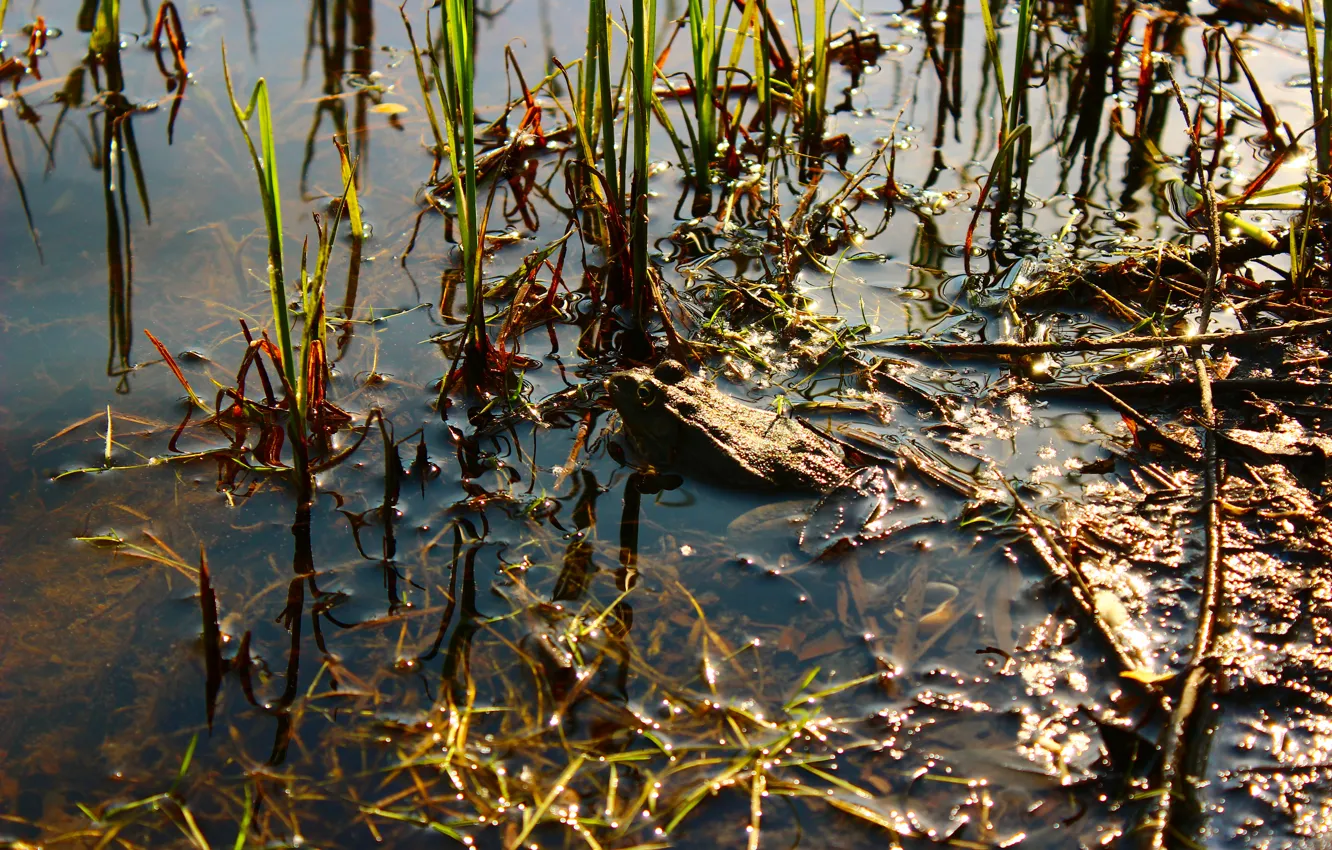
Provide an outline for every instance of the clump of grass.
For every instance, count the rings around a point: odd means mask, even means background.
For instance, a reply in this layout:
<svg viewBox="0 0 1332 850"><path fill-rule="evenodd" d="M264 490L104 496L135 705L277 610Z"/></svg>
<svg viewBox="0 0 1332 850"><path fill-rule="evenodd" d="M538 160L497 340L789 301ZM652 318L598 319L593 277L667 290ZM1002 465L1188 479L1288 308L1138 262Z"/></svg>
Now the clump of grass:
<svg viewBox="0 0 1332 850"><path fill-rule="evenodd" d="M473 97L475 74L473 32L475 15L472 0L445 0L442 6L444 12L443 39L439 46L444 56L444 80L439 77L439 63L432 64L436 85L442 104L458 218L463 277L469 313L464 355L473 375L487 364L491 349L486 329L481 284L481 244L484 232L478 199Z"/></svg>
<svg viewBox="0 0 1332 850"><path fill-rule="evenodd" d="M341 148L345 189L331 222L315 217L318 240L313 269L309 266L308 241L302 250L298 292L302 324L298 358L293 341L287 294L280 187L273 123L266 79L259 78L244 109L236 98L223 45L224 78L236 121L246 142L255 170L267 234L270 307L275 343L266 338L255 341L245 329L250 345L237 377L237 387L228 393L235 403L232 412L243 412L247 406L244 394L244 376L252 364L257 369L264 384L269 410L285 407L287 435L291 445L292 473L302 503L308 503L312 495L311 450L319 451L325 462L329 460L327 437L351 418L327 400L328 371L326 354L325 291L332 252L343 210L349 211L357 235L361 232L359 204L354 191L354 166ZM266 353L278 370L283 399L278 403L259 357ZM275 448L267 447L264 459L271 464L279 463ZM249 127L252 118L258 121L258 149ZM268 411L257 411L261 421L268 421ZM222 413L219 393L218 415Z"/></svg>
<svg viewBox="0 0 1332 850"><path fill-rule="evenodd" d="M807 157L820 157L826 122L826 109L828 82L828 23L829 17L826 0L813 0L813 36L808 56L803 54L796 78L794 97L800 117L802 150ZM797 43L804 44L803 25L798 2L792 1L792 11Z"/></svg>
<svg viewBox="0 0 1332 850"><path fill-rule="evenodd" d="M696 190L700 195L709 193L711 186L711 165L717 150L718 132L717 76L722 52L721 48L731 7L729 3L725 4L721 22L717 21L717 0L689 0L688 21L694 71L693 79L695 124L690 138L694 157L693 174Z"/></svg>
<svg viewBox="0 0 1332 850"><path fill-rule="evenodd" d="M656 0L634 4L623 80L628 86L628 98L621 98L625 87L611 85L611 21L604 0L590 0L588 15L586 53L580 68L573 115L582 156L581 172L589 179L576 178L575 192L581 197L585 212L583 236L600 245L607 259L601 295L606 308L627 310L632 332L615 337L632 357L644 358L650 349L645 330L654 302L655 273L648 258L648 179L652 118L667 119L652 87L659 73L656 62ZM621 100L628 106L618 142L616 121Z"/></svg>
<svg viewBox="0 0 1332 850"><path fill-rule="evenodd" d="M753 85L753 95L763 132L761 149L766 152L773 138L772 118L776 107L776 89L780 81L776 72L785 65L785 47L779 36L770 30L770 18L766 5L758 0L747 0L739 29L741 38L737 39L731 58L732 67L738 65L743 47L743 35L749 33L753 56L753 66L750 73ZM728 90L730 76L728 71Z"/></svg>
<svg viewBox="0 0 1332 850"><path fill-rule="evenodd" d="M472 0L447 0L442 5L444 17L441 40L437 45L432 36L428 12L426 21L427 49L423 55L418 48L406 13L399 9L412 47L419 82L436 146L436 156L446 155L450 170L450 184L455 202L462 276L468 313L460 355L461 371L451 370L441 383L439 408L442 415L448 408L446 397L461 375L475 392L487 385L487 376L497 373L502 365L486 328L482 266L488 205L480 203L478 184L480 164L476 149L474 100L475 67L474 56L474 5ZM429 78L421 56L429 57Z"/></svg>
<svg viewBox="0 0 1332 850"><path fill-rule="evenodd" d="M755 125L763 128L761 151L765 154L773 138L772 117L775 109L774 58L780 63L784 48L779 39L770 39L769 20L765 5L758 0L746 0L737 37L732 47L726 79L722 94L724 105L732 87L732 82L738 69L747 38L752 47L753 65L749 73L753 98L757 111ZM728 140L730 154L734 155L737 141L736 136L739 126L738 118L732 118ZM751 96L747 90L735 112L736 117L743 112ZM781 45L780 52L770 45Z"/></svg>
<svg viewBox="0 0 1332 850"><path fill-rule="evenodd" d="M1031 129L1024 123L1029 40L1034 20L1034 5L1028 0L1020 0L1010 89L1005 79L999 38L990 0L981 0L980 4L985 33L986 47L1000 97L1000 127L991 172L981 196L983 203L993 189L997 189L994 207L996 223L1021 200L1021 192L1014 194L1015 183L1025 186ZM967 245L969 253L975 218L968 232Z"/></svg>
<svg viewBox="0 0 1332 850"><path fill-rule="evenodd" d="M305 410L302 393L306 383L304 374L297 371L291 340L291 331L287 305L280 186L271 111L266 80L261 77L255 83L247 105L243 110L235 96L224 42L222 49L224 78L235 118L247 145L256 174L267 234L269 287L271 315L282 373L291 388L288 433L293 446L294 474L300 488L308 477L308 460L302 449L305 430ZM262 155L257 151L248 124L252 117L257 117Z"/></svg>

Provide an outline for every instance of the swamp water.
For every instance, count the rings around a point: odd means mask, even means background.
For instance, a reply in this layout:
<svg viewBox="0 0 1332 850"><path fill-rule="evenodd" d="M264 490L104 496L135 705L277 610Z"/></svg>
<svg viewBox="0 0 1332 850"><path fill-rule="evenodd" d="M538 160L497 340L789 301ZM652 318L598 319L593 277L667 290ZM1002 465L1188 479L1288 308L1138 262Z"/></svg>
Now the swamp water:
<svg viewBox="0 0 1332 850"><path fill-rule="evenodd" d="M0 835L18 846L315 846L422 845L643 847L1126 846L1145 841L1161 797L1158 752L1204 593L1203 478L1186 458L1152 452L1140 425L1084 384L1106 374L1187 377L1188 359L1172 349L979 359L903 350L900 341L1070 340L1141 328L1131 306L1079 292L1017 319L1006 296L1032 278L1162 241L1204 244L1173 203L1175 184L1148 147L1182 159L1189 137L1167 77L1137 78L1145 32L1191 103L1216 105L1214 56L1225 56L1220 191L1236 194L1272 157L1233 54L1207 52L1207 20L1144 6L1123 30L1123 92L1094 94L1078 63L1080 8L1040 9L1028 99L1032 160L1020 227L968 229L996 148L998 93L975 4L838 7L829 33L851 30L830 65L826 169L814 183L795 154L777 146L716 186L714 212L696 219L672 142L659 124L652 140L651 242L675 330L699 344L699 370L755 405L777 405L892 463L892 509L875 538L803 547L789 494L746 494L694 477L635 472L603 399L603 380L626 362L588 348L600 249L576 235L533 276L541 295L561 276L548 313L507 340L519 381L489 402L457 393L444 421L435 405L465 317L449 192L428 189L430 131L404 27L392 3L182 3L190 77L184 91L149 47L155 8L122 5L115 63L89 63L79 2L10 3L5 56L21 56L37 15L48 32L36 78L0 90L8 169L0 180L3 457L0 583ZM1248 458L1252 478L1225 482L1223 556L1248 564L1227 589L1253 603L1228 615L1231 661L1184 769L1198 778L1164 840L1218 847L1324 847L1329 829L1328 526L1316 481ZM245 469L264 459L198 413L182 431L182 387L144 331L154 334L207 405L235 380L250 334L270 326L263 215L221 74L223 40L239 97L262 74L273 99L288 264L344 185L333 134L348 137L370 236L335 243L327 304L331 400L354 420L328 439L348 457L320 472L309 518L299 515L289 476ZM488 281L498 283L569 228L567 94L559 75L535 96L548 138L543 144L483 135L482 144L515 148L490 200ZM525 108L506 46L531 86L584 54L583 4L516 0L477 9L476 115L515 128ZM1285 24L1220 20L1244 44L1270 104L1299 130L1309 119L1303 33ZM1281 361L1247 363L1234 379L1284 377ZM1257 288L1281 276L1280 258L1247 271ZM660 48L686 6L661 4ZM1134 399L1170 423L1176 398ZM1017 10L995 8L1007 52ZM1212 331L1240 327L1235 312L1217 306ZM689 67L683 33L663 71ZM1303 164L1291 157L1273 185L1301 180ZM662 98L678 128L688 99Z"/></svg>

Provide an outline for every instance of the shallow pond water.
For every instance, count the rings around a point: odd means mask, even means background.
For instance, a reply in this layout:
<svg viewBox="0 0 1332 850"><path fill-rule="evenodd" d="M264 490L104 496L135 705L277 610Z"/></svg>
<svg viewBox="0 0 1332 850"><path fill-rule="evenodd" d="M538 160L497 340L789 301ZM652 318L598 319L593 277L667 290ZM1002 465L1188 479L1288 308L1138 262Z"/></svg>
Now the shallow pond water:
<svg viewBox="0 0 1332 850"><path fill-rule="evenodd" d="M1136 457L1135 428L1104 398L1072 389L1119 369L1185 369L1176 355L1066 353L1047 365L902 352L899 340L998 341L1016 338L1001 304L1018 257L1039 259L1032 275L1166 239L1195 246L1204 240L1171 204L1171 181L1124 127L1180 158L1189 137L1169 86L1157 82L1148 111L1129 108L1136 91L1092 95L1073 61L1080 8L1053 5L1040 14L1027 211L1001 241L980 227L968 259L968 228L995 149L997 94L975 5L838 7L832 28L878 33L873 62L832 64L828 159L839 164L811 191L790 157L766 164L764 199L736 192L730 218L694 217L669 136L653 136L653 255L681 331L713 348L697 370L758 407L778 403L857 446L895 458L889 530L843 554L802 547L790 495L733 491L697 475L663 476L635 470L604 399L603 379L625 364L581 346L595 302L579 278L601 262L596 247L570 241L555 315L511 341L527 360L509 400L458 399L444 419L435 405L465 308L450 225L425 199L434 161L407 34L394 4L354 2L180 4L190 73L183 99L149 47L154 8L124 5L117 68L87 62L78 1L41 0L8 9L5 55L19 55L38 14L50 32L39 71L0 106L12 166L0 179L0 361L4 366L0 523L0 839L170 845L364 846L373 843L621 847L1124 846L1153 803L1146 746L1169 719L1140 680L1120 676L1123 653L1141 650L1141 670L1171 671L1187 654L1197 596L1199 480L1184 463ZM204 400L233 383L247 345L239 320L258 333L270 317L263 213L222 78L222 44L240 93L264 75L273 100L288 263L343 189L334 131L348 135L371 236L335 245L328 302L332 400L369 434L344 462L320 472L310 516L300 516L289 480L207 454L229 438L195 420L172 439L189 404L145 330L157 337ZM1257 717L1220 712L1197 840L1211 846L1316 847L1332 824L1326 797L1327 719L1272 695ZM515 0L478 9L476 113L489 123L521 92L504 54L510 48L529 85L584 53L584 4ZM567 134L495 185L486 273L496 283L567 231ZM778 322L734 293L768 284L776 264L768 211L832 197L867 163L878 191L890 154L898 196L855 195L833 211L849 238L799 269ZM1103 567L1124 531L1130 567L1105 583L1128 610L1090 621L1031 541L1023 516L1055 528L1100 523ZM1204 20L1145 8L1124 30L1122 78L1135 81L1145 26L1191 102L1210 103ZM1299 128L1308 122L1302 33L1280 25L1221 22L1245 44L1270 104ZM1221 193L1234 194L1269 158L1242 74L1228 67ZM1132 316L1077 296L1039 316L1062 339L1132 328ZM1304 778L1243 772L1254 749L1322 768ZM539 97L548 132L566 122L547 91ZM1272 584L1297 545L1274 542ZM208 646L209 596L215 596L220 647ZM662 40L686 6L662 3ZM1298 181L1303 165L1291 158L1272 185ZM687 68L683 33L664 70ZM1212 329L1237 326L1219 309ZM1095 628L1111 621L1126 643Z"/></svg>

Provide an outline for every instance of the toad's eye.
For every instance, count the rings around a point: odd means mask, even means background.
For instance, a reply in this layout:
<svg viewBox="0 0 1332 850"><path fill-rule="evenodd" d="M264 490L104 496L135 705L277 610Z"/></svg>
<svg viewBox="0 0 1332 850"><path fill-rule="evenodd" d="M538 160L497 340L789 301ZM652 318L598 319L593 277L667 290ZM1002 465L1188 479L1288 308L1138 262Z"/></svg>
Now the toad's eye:
<svg viewBox="0 0 1332 850"><path fill-rule="evenodd" d="M666 360L657 365L653 372L653 376L663 383L672 385L680 383L689 373L683 365L677 361L671 360Z"/></svg>
<svg viewBox="0 0 1332 850"><path fill-rule="evenodd" d="M651 384L646 382L640 382L637 387L637 397L640 403L644 407L649 407L656 401L657 395L655 387Z"/></svg>

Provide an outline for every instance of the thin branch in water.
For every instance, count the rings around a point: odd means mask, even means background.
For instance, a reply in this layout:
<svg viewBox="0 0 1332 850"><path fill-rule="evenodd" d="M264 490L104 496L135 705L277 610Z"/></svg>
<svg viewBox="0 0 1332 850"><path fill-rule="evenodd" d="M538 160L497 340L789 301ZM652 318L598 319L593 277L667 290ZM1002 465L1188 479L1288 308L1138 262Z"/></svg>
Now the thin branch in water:
<svg viewBox="0 0 1332 850"><path fill-rule="evenodd" d="M25 186L13 157L12 151L2 110L0 110L0 144L3 144L6 161L17 188L24 213L28 231L38 254L39 262L44 265L44 255L38 234L36 230Z"/></svg>
<svg viewBox="0 0 1332 850"><path fill-rule="evenodd" d="M937 357L960 356L985 356L1000 357L1030 355L1046 353L1068 353L1098 351L1165 348L1177 346L1229 345L1311 335L1332 328L1332 317L1293 322L1263 328L1230 332L1202 333L1187 337L1171 336L1128 336L1097 339L1080 338L1071 342L1052 341L955 343L924 340L869 340L853 343L856 347L883 350L906 351L919 354L931 354Z"/></svg>

